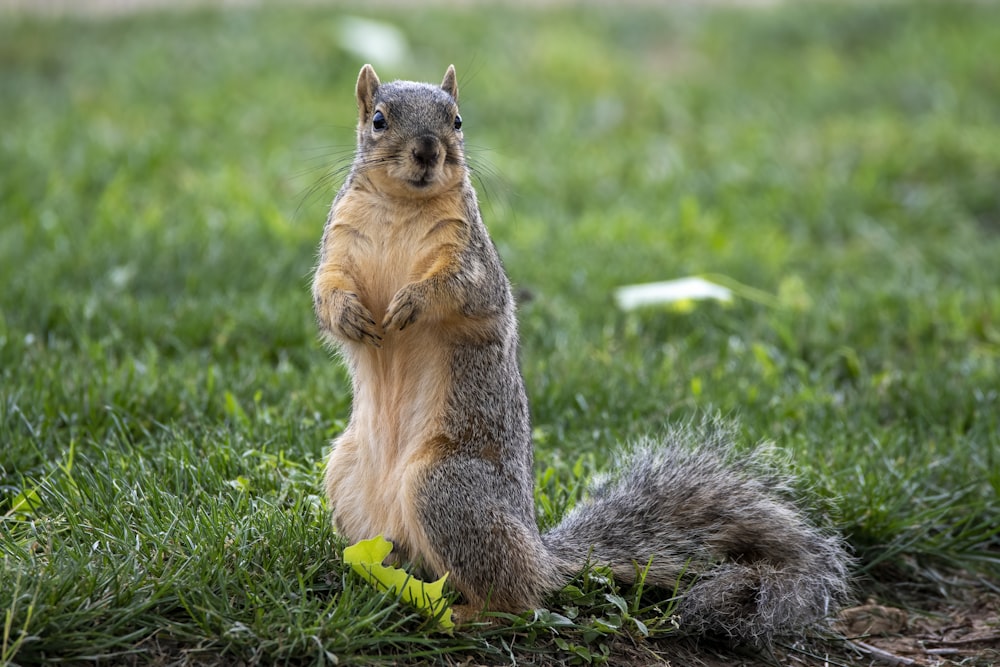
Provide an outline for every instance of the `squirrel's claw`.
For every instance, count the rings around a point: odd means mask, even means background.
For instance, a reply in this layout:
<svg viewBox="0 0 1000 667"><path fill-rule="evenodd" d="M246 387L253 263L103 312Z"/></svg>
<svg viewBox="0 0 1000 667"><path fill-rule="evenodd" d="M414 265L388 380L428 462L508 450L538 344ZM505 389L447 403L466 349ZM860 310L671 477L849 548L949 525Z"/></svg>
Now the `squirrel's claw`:
<svg viewBox="0 0 1000 667"><path fill-rule="evenodd" d="M338 324L338 329L343 336L356 342L366 343L376 347L381 347L382 336L378 332L376 322L369 311L361 302L355 294L346 294L344 300Z"/></svg>
<svg viewBox="0 0 1000 667"><path fill-rule="evenodd" d="M354 336L350 336L353 340L371 345L377 348L381 348L382 337L376 333L365 329L355 328Z"/></svg>
<svg viewBox="0 0 1000 667"><path fill-rule="evenodd" d="M383 330L388 331L395 329L401 331L416 320L420 310L416 290L409 285L399 290L388 307L382 323Z"/></svg>

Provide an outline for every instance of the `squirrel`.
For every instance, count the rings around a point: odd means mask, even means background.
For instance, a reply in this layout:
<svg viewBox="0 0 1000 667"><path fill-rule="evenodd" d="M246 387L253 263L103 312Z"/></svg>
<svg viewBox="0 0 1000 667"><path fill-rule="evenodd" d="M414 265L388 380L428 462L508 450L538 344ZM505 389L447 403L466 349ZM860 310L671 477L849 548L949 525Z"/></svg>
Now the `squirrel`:
<svg viewBox="0 0 1000 667"><path fill-rule="evenodd" d="M473 618L482 610L518 613L534 608L591 564L608 565L617 580L680 591L676 613L683 631L759 646L827 616L846 597L850 557L837 536L811 525L756 454L737 460L722 436L708 434L709 443L689 444L691 432L677 431L635 448L619 474L570 511L560 524L542 535L537 527L534 500L533 445L528 400L519 364L518 330L510 281L483 221L465 156L455 68L450 65L440 86L408 81L381 82L371 65L364 65L357 80L357 148L350 171L331 205L322 236L312 288L315 315L323 338L338 350L349 369L353 394L349 424L334 442L325 467L325 483L335 529L351 542L381 535L392 542L397 555L435 577L445 574L466 603L457 608L460 618Z"/></svg>

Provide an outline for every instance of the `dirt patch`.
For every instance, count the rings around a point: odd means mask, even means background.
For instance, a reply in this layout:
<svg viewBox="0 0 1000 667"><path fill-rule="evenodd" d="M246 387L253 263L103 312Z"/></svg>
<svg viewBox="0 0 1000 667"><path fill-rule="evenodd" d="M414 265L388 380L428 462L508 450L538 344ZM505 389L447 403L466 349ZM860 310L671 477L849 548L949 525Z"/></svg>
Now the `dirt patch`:
<svg viewBox="0 0 1000 667"><path fill-rule="evenodd" d="M891 604L869 600L864 604L841 611L827 636L811 636L778 643L771 651L737 650L713 644L666 640L648 643L637 643L622 639L614 647L609 665L666 665L690 667L771 667L789 665L805 667L876 667L880 666L923 667L990 667L1000 664L1000 590L990 582L980 582L950 587L945 595L926 595Z"/></svg>
<svg viewBox="0 0 1000 667"><path fill-rule="evenodd" d="M961 600L938 600L922 609L904 609L871 603L842 611L836 627L848 640L875 660L884 664L911 665L922 667L933 667L951 665L992 665L1000 663L1000 595L990 590L966 590Z"/></svg>

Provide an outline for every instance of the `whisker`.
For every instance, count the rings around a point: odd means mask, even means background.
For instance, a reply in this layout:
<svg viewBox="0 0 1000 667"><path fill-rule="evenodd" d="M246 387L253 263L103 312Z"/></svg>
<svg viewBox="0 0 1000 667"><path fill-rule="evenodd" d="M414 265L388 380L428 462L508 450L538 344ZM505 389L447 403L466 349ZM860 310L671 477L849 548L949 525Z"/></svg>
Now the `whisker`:
<svg viewBox="0 0 1000 667"><path fill-rule="evenodd" d="M470 174L477 185L477 189L482 195L481 199L491 217L504 217L504 210L513 190L509 182L495 165L475 154L471 155L467 154L466 161Z"/></svg>

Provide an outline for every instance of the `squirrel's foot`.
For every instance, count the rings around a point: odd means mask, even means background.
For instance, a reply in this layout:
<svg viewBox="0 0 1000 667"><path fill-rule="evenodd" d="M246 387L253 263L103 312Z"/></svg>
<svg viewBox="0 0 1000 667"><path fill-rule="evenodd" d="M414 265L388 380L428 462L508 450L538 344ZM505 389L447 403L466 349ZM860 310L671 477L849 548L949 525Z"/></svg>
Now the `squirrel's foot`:
<svg viewBox="0 0 1000 667"><path fill-rule="evenodd" d="M356 294L352 292L342 292L334 296L330 309L332 317L333 330L349 340L368 344L379 348L382 338L378 331L376 322L371 313L362 303ZM337 304L338 299L341 303Z"/></svg>
<svg viewBox="0 0 1000 667"><path fill-rule="evenodd" d="M492 614L481 606L468 604L453 604L451 608L453 613L452 618L453 622L457 625L474 624L486 627L493 627L509 625L510 621L507 617Z"/></svg>
<svg viewBox="0 0 1000 667"><path fill-rule="evenodd" d="M388 331L395 329L402 330L415 321L422 310L424 299L423 290L414 282L401 288L394 296L388 307L382 323L383 330Z"/></svg>

